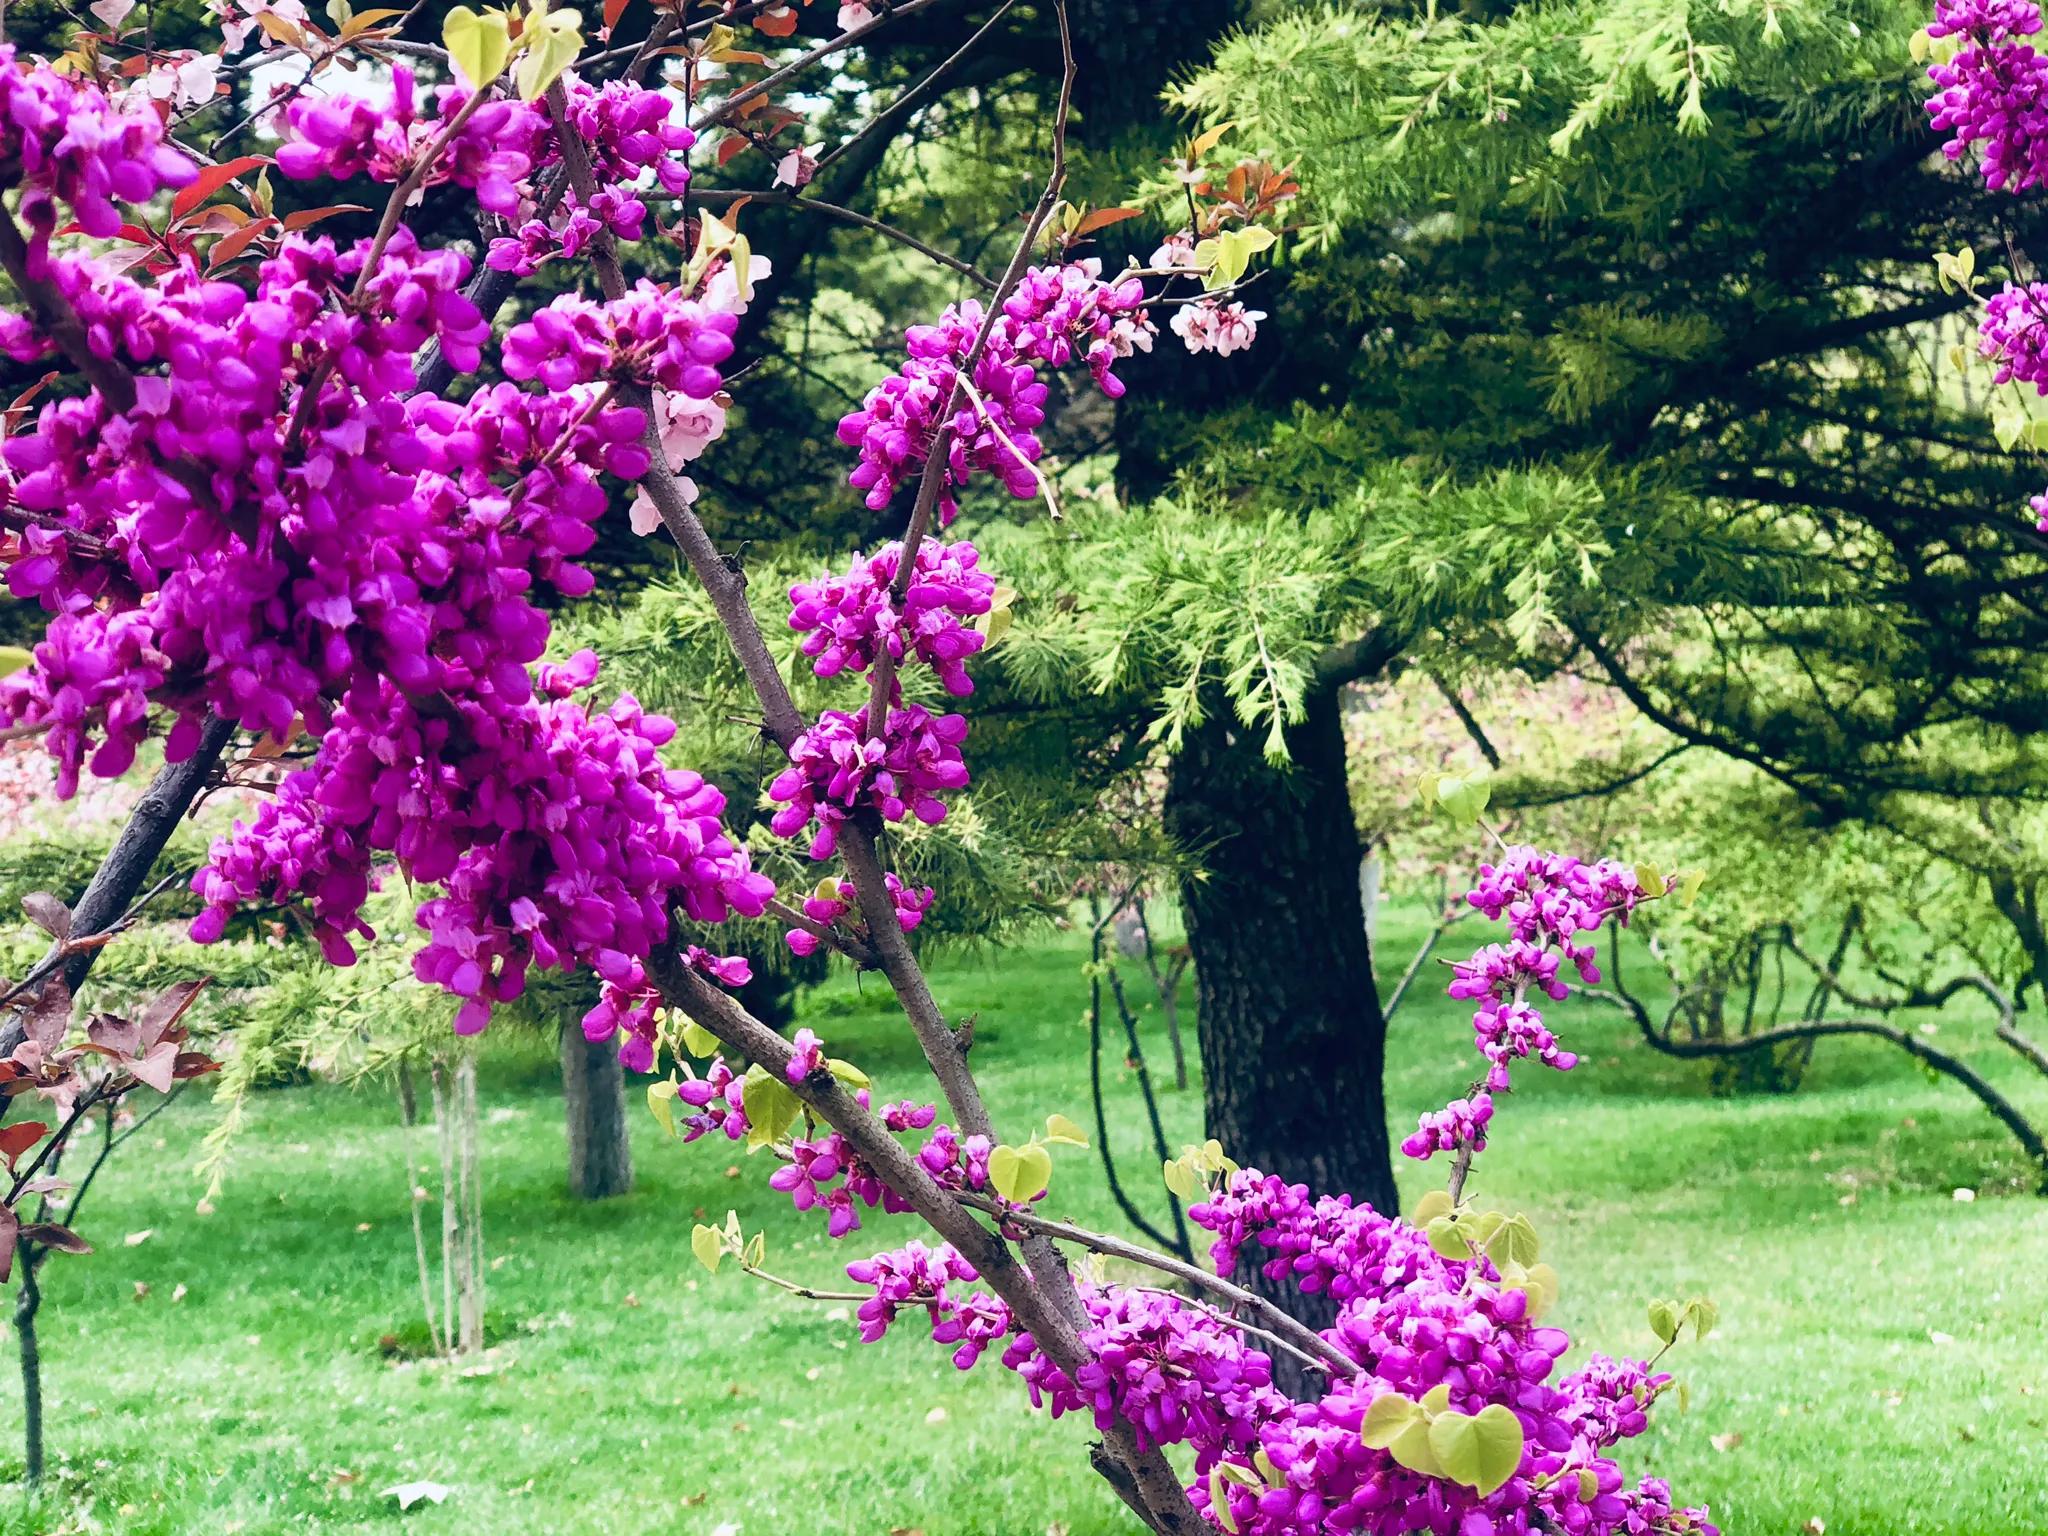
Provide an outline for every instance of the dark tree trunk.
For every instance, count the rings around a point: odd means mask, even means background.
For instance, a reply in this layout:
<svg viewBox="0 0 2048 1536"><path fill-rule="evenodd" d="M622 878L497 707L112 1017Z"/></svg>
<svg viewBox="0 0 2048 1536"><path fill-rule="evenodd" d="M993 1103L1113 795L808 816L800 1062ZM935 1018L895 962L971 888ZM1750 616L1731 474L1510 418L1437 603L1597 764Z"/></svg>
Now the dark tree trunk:
<svg viewBox="0 0 2048 1536"><path fill-rule="evenodd" d="M1176 838L1199 853L1204 878L1184 881L1181 894L1197 983L1207 1129L1240 1164L1309 1185L1317 1194L1346 1192L1385 1211L1397 1209L1381 1080L1385 1027L1374 983L1358 883L1361 850L1349 799L1338 696L1329 690L1312 697L1307 719L1289 733L1292 767L1278 771L1262 759L1262 732L1238 729L1221 701L1172 762L1166 805L1168 824ZM1322 1298L1288 1295L1258 1278L1257 1286L1314 1326L1328 1321Z"/></svg>
<svg viewBox="0 0 2048 1536"><path fill-rule="evenodd" d="M568 1181L572 1194L592 1201L624 1194L632 1188L633 1175L626 1110L624 1074L615 1041L591 1043L573 1023L562 1033L562 1059L568 1147Z"/></svg>
<svg viewBox="0 0 2048 1536"><path fill-rule="evenodd" d="M20 1254L21 1275L14 1320L18 1335L20 1368L23 1388L25 1479L30 1486L41 1484L44 1472L43 1403L40 1371L40 1353L36 1322L41 1299L33 1258L27 1254Z"/></svg>

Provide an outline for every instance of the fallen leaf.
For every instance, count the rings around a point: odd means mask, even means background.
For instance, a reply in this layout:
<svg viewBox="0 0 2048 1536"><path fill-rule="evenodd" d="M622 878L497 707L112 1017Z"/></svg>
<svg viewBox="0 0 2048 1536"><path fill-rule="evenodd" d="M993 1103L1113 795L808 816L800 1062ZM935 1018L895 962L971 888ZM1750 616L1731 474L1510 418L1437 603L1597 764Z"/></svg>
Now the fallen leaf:
<svg viewBox="0 0 2048 1536"><path fill-rule="evenodd" d="M1953 1190L1952 1199L1959 1203L1973 1203L1977 1197L1974 1188L1965 1187L1960 1187Z"/></svg>
<svg viewBox="0 0 2048 1536"><path fill-rule="evenodd" d="M139 1301L147 1297L150 1292L149 1282L137 1281L134 1283L134 1299Z"/></svg>
<svg viewBox="0 0 2048 1536"><path fill-rule="evenodd" d="M180 1302L189 1294L187 1286L181 1282L175 1285L170 1299L174 1303Z"/></svg>
<svg viewBox="0 0 2048 1536"><path fill-rule="evenodd" d="M127 1234L124 1240L124 1245L128 1247L136 1247L148 1241L154 1234L154 1229L143 1229L138 1231Z"/></svg>
<svg viewBox="0 0 2048 1536"><path fill-rule="evenodd" d="M379 1497L392 1497L397 1499L401 1512L424 1500L439 1506L453 1490L446 1486L430 1481L421 1480L399 1484L381 1491Z"/></svg>
<svg viewBox="0 0 2048 1536"><path fill-rule="evenodd" d="M358 1234L367 1233L372 1230L372 1224L368 1222L360 1222L355 1229Z"/></svg>
<svg viewBox="0 0 2048 1536"><path fill-rule="evenodd" d="M1930 1329L1928 1333L1929 1341L1938 1346L1951 1344L1955 1342L1954 1336L1943 1331Z"/></svg>
<svg viewBox="0 0 2048 1536"><path fill-rule="evenodd" d="M925 1423L934 1425L945 1422L948 1417L947 1410L942 1406L934 1406L925 1417Z"/></svg>
<svg viewBox="0 0 2048 1536"><path fill-rule="evenodd" d="M1826 1524L1822 1517L1817 1516L1809 1518L1801 1528L1802 1536L1825 1536Z"/></svg>
<svg viewBox="0 0 2048 1536"><path fill-rule="evenodd" d="M1716 1451L1724 1453L1731 1452L1743 1443L1743 1434L1739 1431L1733 1431L1721 1434L1716 1434L1710 1437L1710 1443Z"/></svg>

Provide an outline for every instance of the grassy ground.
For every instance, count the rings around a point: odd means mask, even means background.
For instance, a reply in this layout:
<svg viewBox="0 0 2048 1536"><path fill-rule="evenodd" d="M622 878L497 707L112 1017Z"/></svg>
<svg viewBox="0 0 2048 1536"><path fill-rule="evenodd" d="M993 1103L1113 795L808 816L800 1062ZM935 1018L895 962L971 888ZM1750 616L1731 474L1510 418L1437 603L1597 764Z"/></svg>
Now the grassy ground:
<svg viewBox="0 0 2048 1536"><path fill-rule="evenodd" d="M219 1212L197 1217L189 1170L207 1109L183 1104L130 1151L88 1224L100 1251L51 1261L44 1328L53 1486L40 1500L0 1488L0 1532L196 1532L683 1533L687 1536L1108 1535L1127 1526L1085 1470L1082 1427L1032 1418L999 1369L962 1377L912 1327L865 1349L840 1316L690 1260L691 1220L736 1206L784 1273L828 1281L849 1252L830 1247L724 1145L670 1145L636 1112L637 1191L594 1209L565 1198L558 1084L551 1054L502 1042L485 1069L490 1306L502 1339L476 1374L391 1361L378 1341L418 1324L396 1111L385 1096L315 1086L266 1094ZM1604 1349L1645 1349L1644 1300L1703 1291L1721 1303L1722 1330L1676 1357L1692 1406L1665 1412L1631 1459L1712 1505L1729 1536L1825 1529L1829 1536L2040 1533L2048 1501L2048 1206L2017 1193L2018 1158L1972 1102L1879 1049L1825 1048L1807 1090L1794 1097L1710 1099L1701 1070L1650 1055L1610 1013L1574 1005L1569 1030L1587 1063L1508 1105L1476 1187L1532 1213L1565 1280L1561 1322ZM1002 1124L1088 1113L1078 949L1050 943L1024 953L939 966L935 985L950 1012L981 1011L975 1056ZM1389 1089L1397 1121L1462 1084L1470 1033L1456 1005L1420 999L1396 1021ZM809 999L807 1020L890 1090L916 1085L914 1053L879 989L843 982ZM1094 1223L1114 1222L1093 1153L1063 1151L1051 1204ZM1129 1083L1117 1082L1113 1108L1128 1169L1148 1200L1159 1192ZM447 1502L402 1514L379 1490L416 1478L448 1485ZM19 1395L0 1393L0 1473L18 1477ZM1195 1134L1197 1095L1166 1095L1171 1135ZM1941 1022L1948 1044L1972 1033L1961 1014Z"/></svg>

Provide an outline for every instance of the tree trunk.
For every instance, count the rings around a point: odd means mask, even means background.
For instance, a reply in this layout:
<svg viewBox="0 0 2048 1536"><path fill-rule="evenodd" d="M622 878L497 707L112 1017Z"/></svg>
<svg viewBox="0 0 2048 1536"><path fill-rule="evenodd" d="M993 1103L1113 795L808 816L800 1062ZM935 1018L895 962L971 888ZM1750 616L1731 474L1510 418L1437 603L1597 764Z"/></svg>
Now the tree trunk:
<svg viewBox="0 0 2048 1536"><path fill-rule="evenodd" d="M1359 889L1360 846L1348 795L1338 696L1327 690L1310 698L1307 719L1289 733L1291 768L1277 771L1261 756L1262 731L1242 731L1220 701L1172 762L1166 804L1169 829L1201 857L1203 878L1183 881L1182 900L1196 978L1208 1132L1239 1162L1328 1194L1344 1192L1387 1212L1397 1209L1381 1080L1385 1029L1374 983ZM1313 1326L1327 1321L1332 1310L1325 1299L1290 1295L1260 1278L1243 1277Z"/></svg>
<svg viewBox="0 0 2048 1536"><path fill-rule="evenodd" d="M44 1472L43 1403L40 1373L40 1354L36 1323L41 1297L33 1260L25 1253L21 1258L20 1285L14 1320L18 1335L20 1367L23 1389L25 1480L31 1486L40 1485Z"/></svg>
<svg viewBox="0 0 2048 1536"><path fill-rule="evenodd" d="M562 1064L568 1147L568 1180L571 1193L584 1200L598 1200L626 1194L632 1187L633 1175L625 1098L625 1080L616 1041L590 1043L573 1021L562 1033Z"/></svg>

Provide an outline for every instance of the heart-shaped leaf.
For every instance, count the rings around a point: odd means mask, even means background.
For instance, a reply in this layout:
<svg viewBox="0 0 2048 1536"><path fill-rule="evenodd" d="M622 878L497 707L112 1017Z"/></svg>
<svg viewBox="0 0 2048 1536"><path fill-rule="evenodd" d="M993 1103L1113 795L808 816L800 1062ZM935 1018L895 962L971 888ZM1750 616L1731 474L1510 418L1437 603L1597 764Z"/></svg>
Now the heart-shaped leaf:
<svg viewBox="0 0 2048 1536"><path fill-rule="evenodd" d="M444 20L443 41L455 66L472 89L477 91L497 78L504 68L512 49L507 18L498 11L482 16L465 5L451 9Z"/></svg>
<svg viewBox="0 0 2048 1536"><path fill-rule="evenodd" d="M750 1147L773 1145L793 1126L800 1112L801 1105L785 1080L757 1064L750 1068L742 1084L742 1106L750 1125L747 1141Z"/></svg>
<svg viewBox="0 0 2048 1536"><path fill-rule="evenodd" d="M1369 1449L1382 1450L1389 1448L1400 1435L1422 1418L1422 1408L1415 1401L1399 1393L1387 1392L1373 1399L1361 1424L1361 1439Z"/></svg>
<svg viewBox="0 0 2048 1536"><path fill-rule="evenodd" d="M698 1223L693 1229L691 1244L693 1254L706 1269L716 1274L723 1251L723 1241L717 1228Z"/></svg>
<svg viewBox="0 0 2048 1536"><path fill-rule="evenodd" d="M1066 1116L1056 1113L1048 1116L1046 1138L1049 1143L1085 1147L1089 1144L1087 1136L1080 1126Z"/></svg>
<svg viewBox="0 0 2048 1536"><path fill-rule="evenodd" d="M1440 780L1437 787L1438 802L1455 823L1468 826L1476 823L1490 800L1491 786L1489 777L1482 771L1469 775L1447 775Z"/></svg>
<svg viewBox="0 0 2048 1536"><path fill-rule="evenodd" d="M1000 1144L992 1150L989 1160L989 1181L1002 1198L1013 1204L1025 1204L1048 1188L1051 1172L1051 1157L1044 1146L1033 1143L1021 1148Z"/></svg>
<svg viewBox="0 0 2048 1536"><path fill-rule="evenodd" d="M1520 1422L1512 1411L1499 1403L1487 1405L1479 1414L1443 1413L1428 1427L1429 1444L1449 1479L1474 1488L1483 1498L1502 1486L1518 1470L1526 1439Z"/></svg>
<svg viewBox="0 0 2048 1536"><path fill-rule="evenodd" d="M674 1105L678 1091L677 1084L671 1080L663 1079L649 1083L647 1090L648 1109L667 1135L672 1137L676 1134L674 1120Z"/></svg>
<svg viewBox="0 0 2048 1536"><path fill-rule="evenodd" d="M538 99L575 60L583 48L579 14L572 10L549 10L537 2L529 12L523 36L524 52L515 72L515 82L522 99L530 102Z"/></svg>

